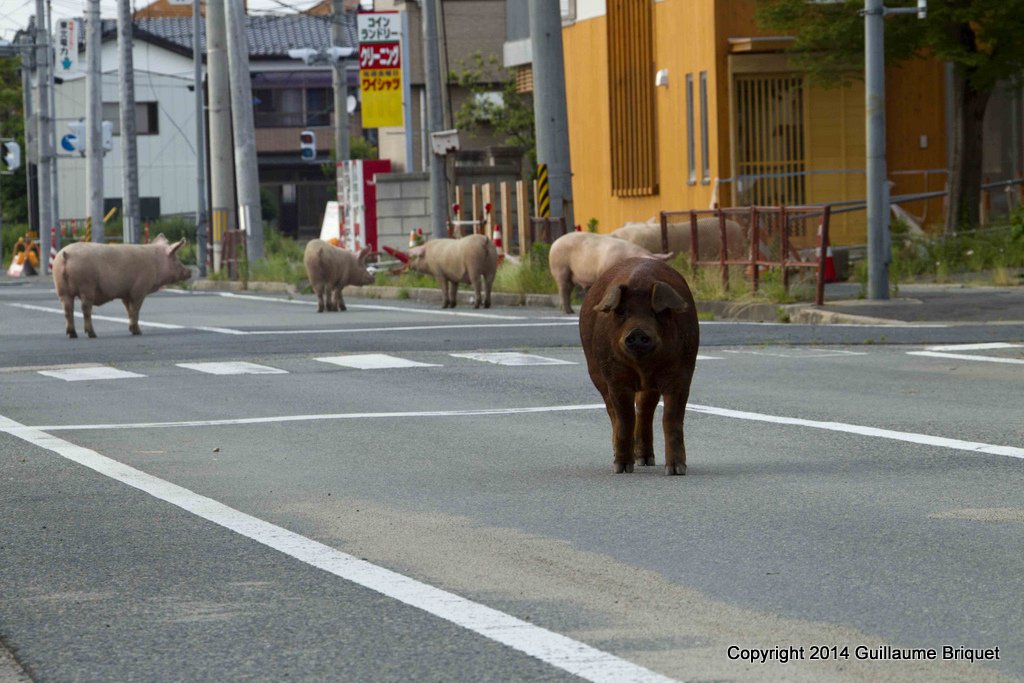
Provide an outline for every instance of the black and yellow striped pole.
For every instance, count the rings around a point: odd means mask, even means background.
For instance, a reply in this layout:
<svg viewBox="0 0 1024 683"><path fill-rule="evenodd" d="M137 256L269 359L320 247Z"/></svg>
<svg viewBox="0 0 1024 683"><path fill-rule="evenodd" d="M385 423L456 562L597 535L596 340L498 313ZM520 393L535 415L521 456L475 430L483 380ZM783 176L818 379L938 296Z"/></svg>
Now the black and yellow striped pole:
<svg viewBox="0 0 1024 683"><path fill-rule="evenodd" d="M211 213L212 241L212 269L215 274L220 272L223 256L222 250L224 234L227 228L228 216L228 211L225 209L218 209L214 208Z"/></svg>
<svg viewBox="0 0 1024 683"><path fill-rule="evenodd" d="M539 163L537 169L538 186L537 205L537 210L538 216L545 217L550 217L550 196L549 191L548 168L546 163Z"/></svg>

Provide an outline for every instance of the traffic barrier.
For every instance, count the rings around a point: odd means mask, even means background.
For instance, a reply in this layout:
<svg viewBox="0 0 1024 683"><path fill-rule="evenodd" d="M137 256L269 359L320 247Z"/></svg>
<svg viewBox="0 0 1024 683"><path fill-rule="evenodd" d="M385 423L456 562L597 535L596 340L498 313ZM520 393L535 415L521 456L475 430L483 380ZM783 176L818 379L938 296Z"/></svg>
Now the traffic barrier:
<svg viewBox="0 0 1024 683"><path fill-rule="evenodd" d="M501 228L501 224L496 224L493 234L493 240L497 253L497 257L499 265L504 260L505 256L503 245Z"/></svg>

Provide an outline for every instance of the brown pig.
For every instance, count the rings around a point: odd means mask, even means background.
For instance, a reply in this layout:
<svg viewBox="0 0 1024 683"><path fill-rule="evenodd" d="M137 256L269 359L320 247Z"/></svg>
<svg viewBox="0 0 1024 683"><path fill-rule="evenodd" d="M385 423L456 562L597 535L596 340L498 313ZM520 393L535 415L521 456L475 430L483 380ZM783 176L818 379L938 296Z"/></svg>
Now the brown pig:
<svg viewBox="0 0 1024 683"><path fill-rule="evenodd" d="M474 308L491 308L491 293L497 267L497 251L492 241L483 235L475 234L456 239L441 238L429 240L426 244L414 247L408 252L410 268L434 276L440 286L443 297L443 308L455 308L459 284L470 284L474 287L475 299ZM484 292L482 297L481 280Z"/></svg>
<svg viewBox="0 0 1024 683"><path fill-rule="evenodd" d="M172 245L161 233L152 243L143 245L111 245L88 242L73 243L63 248L55 258L52 272L57 295L63 304L67 337L77 338L74 321L74 301L76 297L80 299L86 334L91 338L96 338L92 322L92 307L116 299L121 299L129 316L129 329L132 335L140 335L139 312L145 296L164 286L189 279L192 272L179 261L175 254L187 242L184 238Z"/></svg>
<svg viewBox="0 0 1024 683"><path fill-rule="evenodd" d="M662 247L660 223L651 221L646 223L629 223L611 232L610 236L631 242L652 252L661 251ZM717 260L721 253L721 231L718 218L703 218L697 220L699 260ZM728 259L743 258L749 254L749 240L746 229L736 221L726 220L726 240ZM667 224L668 251L678 254L690 254L692 246L690 221L687 219L681 222Z"/></svg>
<svg viewBox="0 0 1024 683"><path fill-rule="evenodd" d="M581 339L591 379L603 397L611 420L615 473L632 472L636 461L643 465L654 465L653 416L660 399L664 399L663 427L666 453L665 474L686 474L684 417L699 344L699 331L695 304L687 283L677 271L660 261L649 259L628 259L617 264L605 272L589 290L582 305L580 320Z"/></svg>
<svg viewBox="0 0 1024 683"><path fill-rule="evenodd" d="M344 287L350 285L360 286L373 284L374 278L366 268L366 261L372 250L366 246L357 254L319 239L313 239L308 242L304 252L304 266L312 288L317 296L317 312L347 310L342 293Z"/></svg>
<svg viewBox="0 0 1024 683"><path fill-rule="evenodd" d="M570 300L574 284L584 288L590 287L602 273L615 264L628 258L669 259L672 254L654 254L644 248L623 240L613 238L609 236L586 232L570 232L556 239L552 245L549 254L549 268L559 290L562 313L573 313Z"/></svg>

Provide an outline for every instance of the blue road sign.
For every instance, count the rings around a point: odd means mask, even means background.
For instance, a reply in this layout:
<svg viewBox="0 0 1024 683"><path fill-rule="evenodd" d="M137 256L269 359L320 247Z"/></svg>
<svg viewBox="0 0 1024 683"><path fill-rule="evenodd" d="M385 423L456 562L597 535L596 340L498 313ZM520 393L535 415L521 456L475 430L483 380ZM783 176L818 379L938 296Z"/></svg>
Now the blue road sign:
<svg viewBox="0 0 1024 683"><path fill-rule="evenodd" d="M73 134L66 134L61 139L61 147L68 152L73 152L77 151L77 136Z"/></svg>

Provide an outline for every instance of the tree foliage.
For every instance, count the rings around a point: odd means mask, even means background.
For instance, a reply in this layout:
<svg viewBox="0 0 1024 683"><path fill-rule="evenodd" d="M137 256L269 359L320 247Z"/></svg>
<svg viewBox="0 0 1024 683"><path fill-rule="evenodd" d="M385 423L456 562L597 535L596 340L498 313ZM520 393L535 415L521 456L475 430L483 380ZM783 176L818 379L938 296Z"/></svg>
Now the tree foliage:
<svg viewBox="0 0 1024 683"><path fill-rule="evenodd" d="M890 16L885 23L886 60L889 65L911 58L931 57L954 65L953 99L954 103L954 159L950 179L950 214L946 231L977 225L981 177L981 132L985 108L994 89L1001 81L1021 79L1024 66L1024 0L929 0L927 19L919 20L913 15ZM836 84L863 77L864 23L860 12L864 7L862 0L848 0L828 4L810 3L805 0L759 0L757 19L762 26L794 36L796 59L818 83ZM916 0L890 0L889 7L916 7Z"/></svg>
<svg viewBox="0 0 1024 683"><path fill-rule="evenodd" d="M28 220L25 168L27 163L24 134L22 87L20 72L20 58L16 57L0 58L0 138L14 138L22 148L22 166L13 174L0 177L0 203L2 207L4 223L24 223Z"/></svg>

